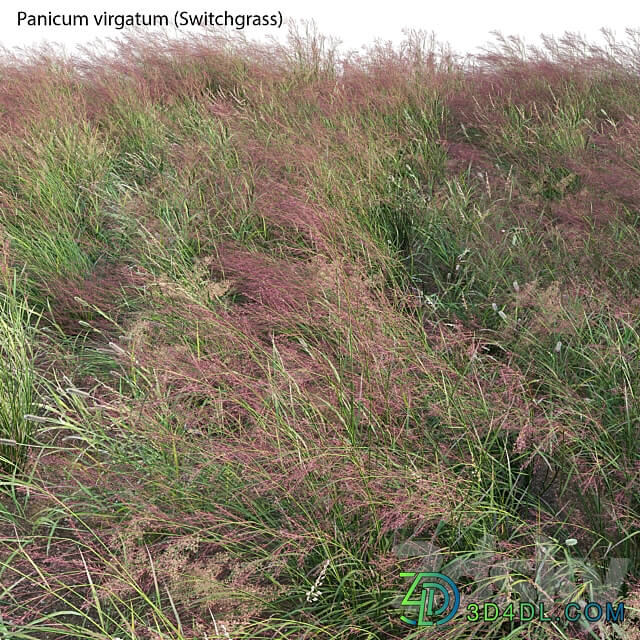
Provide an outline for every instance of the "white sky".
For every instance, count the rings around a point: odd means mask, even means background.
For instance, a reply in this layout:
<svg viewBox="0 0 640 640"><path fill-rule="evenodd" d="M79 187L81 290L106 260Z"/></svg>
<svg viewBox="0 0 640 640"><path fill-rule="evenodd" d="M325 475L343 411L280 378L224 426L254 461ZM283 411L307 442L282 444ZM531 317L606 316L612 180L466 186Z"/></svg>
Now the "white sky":
<svg viewBox="0 0 640 640"><path fill-rule="evenodd" d="M204 11L242 13L272 13L280 10L286 19L314 19L321 33L339 38L346 48L358 49L365 44L372 44L376 38L397 42L402 39L402 28L433 30L439 40L448 42L460 53L472 53L491 40L490 32L497 29L508 35L519 35L532 44L538 41L539 33L561 35L566 31L578 32L595 40L599 39L599 29L606 26L622 37L626 27L640 28L640 4L631 0L535 0L528 2L520 0L438 0L434 2L399 0L380 2L357 0L321 0L313 5L289 0L246 0L224 3L183 0L149 2L145 0L117 0L105 3L52 0L2 0L0 8L0 44L7 48L22 47L44 41L64 43L71 50L76 43L87 43L98 37L113 37L123 33L113 28L17 27L17 12L21 10L30 13L100 13L105 10L111 13L168 13L171 17L177 9L198 13ZM261 38L268 34L285 39L286 27L279 30L250 27L244 30L248 38Z"/></svg>

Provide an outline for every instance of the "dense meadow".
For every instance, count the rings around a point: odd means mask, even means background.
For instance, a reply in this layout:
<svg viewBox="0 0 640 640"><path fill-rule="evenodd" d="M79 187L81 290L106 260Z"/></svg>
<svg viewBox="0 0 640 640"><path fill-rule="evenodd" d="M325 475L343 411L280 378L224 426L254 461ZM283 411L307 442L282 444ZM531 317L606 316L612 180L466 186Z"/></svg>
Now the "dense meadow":
<svg viewBox="0 0 640 640"><path fill-rule="evenodd" d="M418 31L397 47L381 44L347 55L310 27L292 27L287 45L259 44L215 32L180 40L139 34L74 57L49 47L0 58L0 636L3 640L406 639L640 639L640 32L598 47L570 35L535 49L501 36L480 56L460 58ZM625 602L625 621L591 625L509 619L470 621L462 613L446 626L412 627L401 620L408 572L430 568L456 576L464 607L479 596L517 605L525 586L531 601Z"/></svg>

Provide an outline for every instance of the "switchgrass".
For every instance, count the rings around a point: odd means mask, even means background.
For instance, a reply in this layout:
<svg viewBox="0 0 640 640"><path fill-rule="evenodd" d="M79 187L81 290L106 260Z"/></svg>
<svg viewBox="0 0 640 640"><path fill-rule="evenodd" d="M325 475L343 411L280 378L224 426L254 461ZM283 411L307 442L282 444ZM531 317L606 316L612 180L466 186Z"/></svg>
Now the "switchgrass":
<svg viewBox="0 0 640 640"><path fill-rule="evenodd" d="M293 31L288 45L260 45L214 33L191 39L124 39L113 53L95 51L75 60L48 49L0 64L0 267L4 285L0 308L0 637L16 639L386 638L636 638L640 609L638 396L640 373L638 190L640 128L637 33L602 50L573 36L530 51L504 38L482 57L461 59L415 32L397 49L380 46L341 59L333 42L310 29ZM464 597L518 604L517 585L536 603L625 599L625 622L592 626L511 619L476 622L461 613L447 626L415 629L401 621L405 571L437 569L454 577Z"/></svg>
<svg viewBox="0 0 640 640"><path fill-rule="evenodd" d="M17 279L4 281L4 290L0 294L0 463L5 472L21 471L27 459L27 448L31 443L31 436L34 429L34 424L29 417L34 408L37 397L36 392L36 379L34 361L33 339L39 320L38 316L19 295L17 291Z"/></svg>

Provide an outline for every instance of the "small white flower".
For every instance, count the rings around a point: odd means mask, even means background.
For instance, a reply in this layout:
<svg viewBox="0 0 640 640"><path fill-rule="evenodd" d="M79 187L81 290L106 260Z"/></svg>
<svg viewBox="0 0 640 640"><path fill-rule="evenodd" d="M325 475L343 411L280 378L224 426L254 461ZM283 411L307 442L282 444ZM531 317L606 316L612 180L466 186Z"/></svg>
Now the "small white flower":
<svg viewBox="0 0 640 640"><path fill-rule="evenodd" d="M498 313L499 317L504 321L507 321L507 316L501 309Z"/></svg>
<svg viewBox="0 0 640 640"><path fill-rule="evenodd" d="M492 303L492 309L494 312L498 312L498 308L496 303Z"/></svg>
<svg viewBox="0 0 640 640"><path fill-rule="evenodd" d="M562 343L563 342L559 341L555 344L554 351L559 354L562 348Z"/></svg>
<svg viewBox="0 0 640 640"><path fill-rule="evenodd" d="M326 572L330 562L330 559L327 559L324 564L322 569L314 584L313 584L311 588L306 594L306 598L307 602L316 602L322 593L318 588L323 584L326 574Z"/></svg>
<svg viewBox="0 0 640 640"><path fill-rule="evenodd" d="M574 546L577 544L577 540L574 538L570 538L565 541L566 546L570 546L568 547Z"/></svg>
<svg viewBox="0 0 640 640"><path fill-rule="evenodd" d="M517 281L514 281L513 283L513 287L516 293L517 293L520 291L520 287Z"/></svg>

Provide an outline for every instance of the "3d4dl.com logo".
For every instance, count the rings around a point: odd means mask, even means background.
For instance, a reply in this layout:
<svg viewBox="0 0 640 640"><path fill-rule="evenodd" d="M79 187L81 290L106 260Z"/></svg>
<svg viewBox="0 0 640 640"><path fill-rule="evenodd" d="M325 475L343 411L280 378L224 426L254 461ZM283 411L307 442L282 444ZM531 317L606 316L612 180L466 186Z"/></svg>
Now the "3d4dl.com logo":
<svg viewBox="0 0 640 640"><path fill-rule="evenodd" d="M460 593L454 582L446 575L435 572L409 572L399 574L403 577L414 578L401 604L408 607L418 607L418 615L417 620L402 615L401 619L406 623L419 626L430 626L444 624L451 620L458 610L460 602Z"/></svg>

